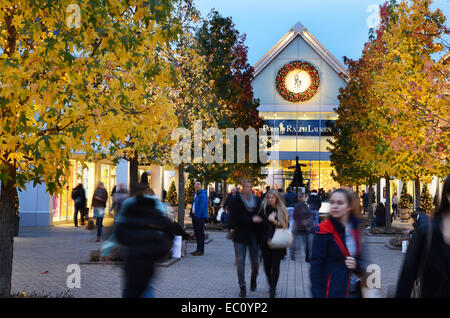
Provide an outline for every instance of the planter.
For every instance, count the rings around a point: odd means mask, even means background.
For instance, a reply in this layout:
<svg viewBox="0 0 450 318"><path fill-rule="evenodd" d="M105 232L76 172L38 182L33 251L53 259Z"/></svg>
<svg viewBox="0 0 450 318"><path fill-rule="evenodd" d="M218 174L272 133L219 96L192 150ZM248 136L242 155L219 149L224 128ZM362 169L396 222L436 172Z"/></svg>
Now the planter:
<svg viewBox="0 0 450 318"><path fill-rule="evenodd" d="M398 210L399 210L400 219L403 220L409 220L411 211L409 210L411 209L405 208L407 209L403 208L399 208Z"/></svg>
<svg viewBox="0 0 450 318"><path fill-rule="evenodd" d="M19 234L19 225L20 219L19 215L15 215L13 218L14 233L14 237L17 237Z"/></svg>

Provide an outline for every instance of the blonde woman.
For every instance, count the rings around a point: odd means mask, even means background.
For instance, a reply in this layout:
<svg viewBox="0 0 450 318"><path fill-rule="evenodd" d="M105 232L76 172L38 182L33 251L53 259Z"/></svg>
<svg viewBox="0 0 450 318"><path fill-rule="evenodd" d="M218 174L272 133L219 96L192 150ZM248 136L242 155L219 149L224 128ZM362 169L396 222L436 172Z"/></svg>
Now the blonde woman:
<svg viewBox="0 0 450 318"><path fill-rule="evenodd" d="M268 240L272 238L275 232L276 228L280 228L287 229L289 226L289 221L287 209L278 191L272 189L267 193L261 206L260 215L263 219L262 224L262 232L260 244L264 263L264 268L270 288L270 297L274 298L276 294L276 288L279 276L280 268L280 263L286 254L286 249L272 249L267 245Z"/></svg>

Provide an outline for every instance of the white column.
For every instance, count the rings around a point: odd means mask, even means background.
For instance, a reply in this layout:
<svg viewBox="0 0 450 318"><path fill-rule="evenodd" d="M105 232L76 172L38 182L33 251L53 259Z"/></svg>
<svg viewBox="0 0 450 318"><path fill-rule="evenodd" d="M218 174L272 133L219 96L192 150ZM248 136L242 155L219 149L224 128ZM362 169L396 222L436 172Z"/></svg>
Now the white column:
<svg viewBox="0 0 450 318"><path fill-rule="evenodd" d="M128 190L130 189L129 172L129 162L126 160L121 159L116 167L116 184L118 185L122 182Z"/></svg>
<svg viewBox="0 0 450 318"><path fill-rule="evenodd" d="M150 172L151 170L151 187L157 196L161 198L162 194L163 174L163 170L161 166L157 165L151 165Z"/></svg>

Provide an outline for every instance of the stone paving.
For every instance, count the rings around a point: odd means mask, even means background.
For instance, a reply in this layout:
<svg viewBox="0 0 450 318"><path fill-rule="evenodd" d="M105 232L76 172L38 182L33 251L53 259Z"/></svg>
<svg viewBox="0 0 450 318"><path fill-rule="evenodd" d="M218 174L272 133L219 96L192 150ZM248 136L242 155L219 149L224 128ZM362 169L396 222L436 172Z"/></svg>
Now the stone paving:
<svg viewBox="0 0 450 318"><path fill-rule="evenodd" d="M90 251L101 247L101 243L95 243L96 230L91 231L67 225L42 228L21 228L19 237L15 238L12 287L13 292L39 292L53 295L69 290L65 282L70 274L66 272L67 266L89 260ZM169 298L237 298L239 292L232 241L225 239L226 232L208 232L213 241L205 246L205 256L195 257L189 254L196 246L194 242L188 244L188 256L168 268L158 267L154 282L156 297ZM122 281L121 267L115 265L81 265L81 289L71 289L69 293L75 297L100 297L104 298L121 297ZM296 261L292 261L287 257L281 262L280 275L277 291L277 297L301 298L310 297L309 266L302 255L297 255ZM403 258L401 251L387 249L384 245L390 237L365 236L371 262L380 265L382 272L382 292L385 296L388 285L396 283ZM254 292L248 291L248 298L268 297L268 288L262 264L261 264L257 283L259 288ZM249 285L250 271L249 260L247 258L246 277ZM111 231L111 227L105 227L105 237ZM105 218L105 224L110 226L112 221Z"/></svg>

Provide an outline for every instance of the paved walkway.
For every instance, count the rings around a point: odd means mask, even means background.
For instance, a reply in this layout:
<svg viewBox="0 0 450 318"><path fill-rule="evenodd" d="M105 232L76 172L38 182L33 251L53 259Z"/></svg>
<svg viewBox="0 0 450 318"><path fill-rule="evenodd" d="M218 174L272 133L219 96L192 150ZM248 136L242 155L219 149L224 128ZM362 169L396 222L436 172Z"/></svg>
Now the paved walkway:
<svg viewBox="0 0 450 318"><path fill-rule="evenodd" d="M96 231L89 231L84 228L76 228L67 225L44 228L21 228L19 237L15 238L12 287L14 292L39 292L54 295L68 290L66 280L70 273L66 273L67 266L89 260L90 251L101 247L101 243L95 243ZM202 298L238 298L237 272L234 263L234 250L231 242L225 238L226 233L209 231L209 236L214 240L205 246L205 255L201 257L189 256L167 268L158 268L154 283L156 297L173 298L187 298L191 297ZM76 297L120 297L122 286L121 267L113 265L81 265L81 289L70 289L70 294ZM304 257L297 255L297 261L292 261L286 257L281 263L280 276L277 291L277 297L301 298L310 296L309 265L303 262ZM403 256L400 251L389 250L384 245L390 237L366 236L371 262L380 265L382 272L382 288L385 296L388 285L396 283ZM268 288L262 264L258 278L258 289L254 292L248 291L248 298L268 297ZM246 265L246 276L249 285L250 275L250 266ZM188 253L195 249L195 244L189 243Z"/></svg>

